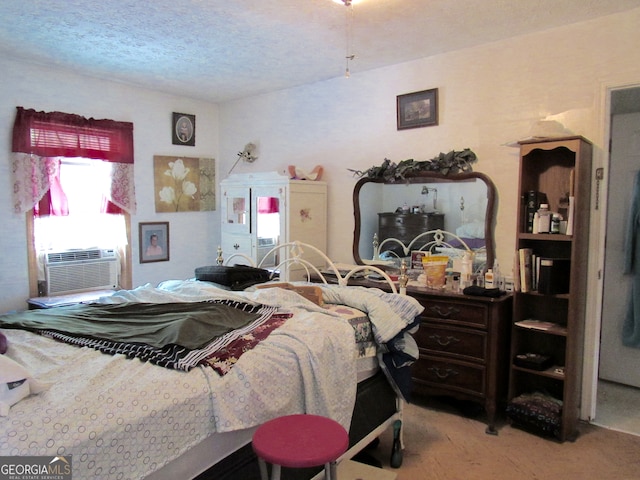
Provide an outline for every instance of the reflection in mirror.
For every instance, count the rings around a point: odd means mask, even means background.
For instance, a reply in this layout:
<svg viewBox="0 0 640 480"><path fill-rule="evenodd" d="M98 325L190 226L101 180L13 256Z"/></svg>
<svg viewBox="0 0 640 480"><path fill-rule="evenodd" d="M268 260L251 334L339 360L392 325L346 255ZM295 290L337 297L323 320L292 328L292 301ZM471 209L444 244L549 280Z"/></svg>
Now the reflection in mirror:
<svg viewBox="0 0 640 480"><path fill-rule="evenodd" d="M280 231L280 220L279 199L276 197L266 197L259 196L257 199L257 212L256 229L258 242L257 253L257 263L259 264L270 250L278 244ZM262 266L267 267L274 267L277 263L276 252L271 252L271 258L263 261Z"/></svg>
<svg viewBox="0 0 640 480"><path fill-rule="evenodd" d="M374 234L380 244L387 238L398 238L407 246L414 237L426 231L438 229L450 232L461 238L475 253L475 269L482 269L493 265L494 257L493 232L493 215L495 196L495 187L489 178L480 173L470 172L446 175L426 171L422 176L412 177L392 183L385 182L381 179L362 178L356 185L353 196L355 224L353 250L354 261L359 264L367 263L374 258ZM397 258L403 253L396 243L396 248L380 249L380 258ZM396 242L385 242L391 247Z"/></svg>
<svg viewBox="0 0 640 480"><path fill-rule="evenodd" d="M246 224L248 219L247 210L245 206L245 198L241 196L237 197L229 196L227 199L228 204L226 209L227 215L226 222L244 225Z"/></svg>

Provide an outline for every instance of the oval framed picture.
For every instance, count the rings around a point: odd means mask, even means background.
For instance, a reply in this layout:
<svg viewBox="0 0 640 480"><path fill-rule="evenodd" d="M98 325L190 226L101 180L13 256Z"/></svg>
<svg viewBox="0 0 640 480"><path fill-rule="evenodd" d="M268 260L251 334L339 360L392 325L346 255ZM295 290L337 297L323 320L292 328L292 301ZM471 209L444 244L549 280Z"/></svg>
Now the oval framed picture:
<svg viewBox="0 0 640 480"><path fill-rule="evenodd" d="M174 112L172 118L172 143L175 145L195 146L195 115Z"/></svg>

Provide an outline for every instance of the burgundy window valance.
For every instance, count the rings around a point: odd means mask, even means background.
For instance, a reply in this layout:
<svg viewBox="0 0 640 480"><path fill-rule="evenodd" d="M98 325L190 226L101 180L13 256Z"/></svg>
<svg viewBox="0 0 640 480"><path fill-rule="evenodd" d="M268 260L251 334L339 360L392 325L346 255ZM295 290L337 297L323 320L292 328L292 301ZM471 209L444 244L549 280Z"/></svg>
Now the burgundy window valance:
<svg viewBox="0 0 640 480"><path fill-rule="evenodd" d="M38 112L18 106L14 125L12 151L16 152L34 154L42 157L80 157L105 160L111 162L134 164L133 145L133 124L129 122L122 122L105 119L96 120L92 118L88 119L79 115L60 112Z"/></svg>
<svg viewBox="0 0 640 480"><path fill-rule="evenodd" d="M15 213L23 213L33 208L36 215L68 215L66 199L59 185L60 157L81 158L107 162L111 165L110 178L110 191L105 194L103 213L135 213L136 208L134 182L133 123L128 122L88 119L78 115L59 112L43 112L17 107L12 140L13 203Z"/></svg>

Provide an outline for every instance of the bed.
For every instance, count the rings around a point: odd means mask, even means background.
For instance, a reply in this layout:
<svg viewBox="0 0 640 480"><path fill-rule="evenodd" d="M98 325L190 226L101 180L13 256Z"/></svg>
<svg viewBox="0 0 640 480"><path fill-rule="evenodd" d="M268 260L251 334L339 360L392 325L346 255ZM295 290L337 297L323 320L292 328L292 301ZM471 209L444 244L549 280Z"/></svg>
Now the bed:
<svg viewBox="0 0 640 480"><path fill-rule="evenodd" d="M0 456L72 456L75 478L136 479L217 478L239 479L258 478L258 469L250 447L251 434L261 423L281 415L306 412L332 417L350 431L350 448L342 458L351 458L385 430L393 426L398 443L403 401L407 391L397 379L407 373L414 351L396 347L408 341L422 307L413 298L373 289L345 286L350 271L339 285L312 285L322 291L322 305L317 305L290 289L253 287L237 292L219 285L193 279L169 281L118 292L95 303L0 316L0 331L9 341L5 357L26 368L39 393L29 395L12 405L7 416L0 416ZM208 308L243 312L237 324L203 343L210 325L200 325ZM197 338L199 343L183 349L174 339ZM316 472L290 472L290 478L311 478ZM156 330L161 331L166 345L159 345ZM304 250L303 244L276 247ZM72 332L62 329L75 322ZM147 324L152 317L160 326ZM130 318L133 307L141 309ZM291 283L312 287L306 282ZM101 336L90 334L94 328Z"/></svg>

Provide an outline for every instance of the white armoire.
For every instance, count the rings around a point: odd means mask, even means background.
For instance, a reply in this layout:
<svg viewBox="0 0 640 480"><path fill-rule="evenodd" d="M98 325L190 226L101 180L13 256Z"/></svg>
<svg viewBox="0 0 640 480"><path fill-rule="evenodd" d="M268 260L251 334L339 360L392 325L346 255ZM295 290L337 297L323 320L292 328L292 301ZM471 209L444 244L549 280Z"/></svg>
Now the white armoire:
<svg viewBox="0 0 640 480"><path fill-rule="evenodd" d="M276 172L261 172L246 174L233 174L221 182L221 245L225 259L230 259L229 264L248 264L242 257L229 258L235 254L243 254L253 259L256 264L261 262L264 268L277 266L289 253L283 249L265 259L266 254L273 246L292 241L299 241L310 244L326 253L327 241L327 184L321 181L293 180ZM293 268L287 280L297 280L303 277L303 269ZM324 262L317 255L312 262L321 268ZM310 252L305 252L305 258L309 257Z"/></svg>

